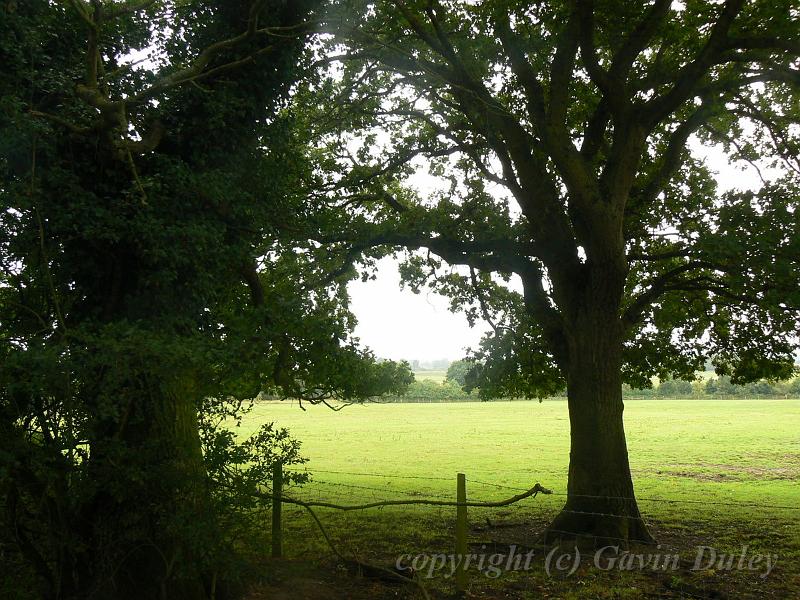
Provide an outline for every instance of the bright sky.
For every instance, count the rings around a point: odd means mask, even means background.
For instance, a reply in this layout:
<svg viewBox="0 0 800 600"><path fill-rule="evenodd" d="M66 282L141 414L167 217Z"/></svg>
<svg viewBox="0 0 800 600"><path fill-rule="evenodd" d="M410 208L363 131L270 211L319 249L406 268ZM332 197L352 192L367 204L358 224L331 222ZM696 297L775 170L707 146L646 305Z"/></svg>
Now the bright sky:
<svg viewBox="0 0 800 600"><path fill-rule="evenodd" d="M471 329L462 313L454 314L449 311L447 298L424 290L418 296L408 289L400 291L400 281L396 259L386 258L378 263L377 280L364 282L352 282L349 287L352 300L352 310L358 320L355 335L361 339L362 344L370 348L381 358L429 361L444 358L455 360L464 357L464 347L475 347L488 327L483 321ZM752 166L742 171L741 165L731 165L723 153L700 147L698 143L694 148L718 174L721 190L735 188L756 188L760 183ZM764 175L769 176L769 168Z"/></svg>
<svg viewBox="0 0 800 600"><path fill-rule="evenodd" d="M454 314L449 311L449 301L442 296L423 289L420 294L415 294L407 288L400 291L400 278L395 258L387 257L378 262L377 280L364 282L356 281L349 285L352 302L351 309L358 319L355 335L379 357L397 360L401 359L427 361L445 358L451 360L463 358L465 347L476 346L488 325L480 322L471 330L463 313Z"/></svg>

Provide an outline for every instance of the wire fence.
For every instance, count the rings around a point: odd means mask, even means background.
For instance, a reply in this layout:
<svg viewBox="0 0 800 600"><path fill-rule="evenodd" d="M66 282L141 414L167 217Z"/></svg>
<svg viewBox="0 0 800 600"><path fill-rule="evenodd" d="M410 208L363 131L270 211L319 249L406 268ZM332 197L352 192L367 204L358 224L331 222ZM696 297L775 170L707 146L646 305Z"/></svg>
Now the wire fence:
<svg viewBox="0 0 800 600"><path fill-rule="evenodd" d="M552 491L548 494L557 497L564 497L620 501L652 502L664 504L687 504L709 506L723 506L735 508L757 508L773 510L783 510L800 512L800 497L797 505L789 505L748 501L716 500L709 498L700 500L694 499L639 496L632 497L580 494ZM375 478L389 480L415 480L453 483L454 478L441 476L404 475L367 472L316 469L308 474L344 475L354 477ZM423 491L413 491L349 483L337 481L330 481L313 478L305 487L321 484L331 486L385 493L389 491L406 495L448 498L452 497ZM527 491L529 488L479 480L467 477L466 482L473 484L521 493ZM604 515L608 516L617 516L629 518L629 515Z"/></svg>
<svg viewBox="0 0 800 600"><path fill-rule="evenodd" d="M609 496L578 494L571 494L559 492L552 492L552 496L596 499L619 500L634 500L638 502L653 502L671 504L692 504L722 506L745 508L757 508L800 511L800 498L798 505L783 505L767 503L760 503L749 501L720 501L708 499L701 500L666 498L656 498L638 495L634 498L618 496ZM522 489L517 487L469 479L471 483L503 489L519 491Z"/></svg>
<svg viewBox="0 0 800 600"><path fill-rule="evenodd" d="M750 501L721 500L710 498L698 499L643 496L633 498L624 496L578 494L549 490L537 484L530 488L470 478L462 474L457 477L380 473L372 471L331 470L317 469L310 473L311 480L301 486L292 486L285 494L281 487L284 477L279 464L273 478L273 488L265 497L271 498L274 513L276 505L293 504L309 512L333 552L344 560L344 556L335 546L315 510L321 508L347 512L389 507L411 507L437 510L440 517L444 508L455 508L455 547L460 557L469 544L466 508L520 507L522 501L544 495L562 500L558 509L551 505L542 511L585 517L585 522L596 525L602 519L618 519L645 524L642 530L626 525L623 530L648 532L653 526L637 511L635 502L745 509L759 509L765 516L770 511L783 511L793 517L800 516L800 501L795 505ZM632 544L654 544L653 540L613 535L615 527L588 527L588 531L572 531L551 523L533 543L521 544L527 548L549 548L563 540L588 540L597 546L598 540L618 542L627 547ZM467 483L481 488L515 493L505 500L476 500L465 493ZM277 516L273 515L273 556L281 556L281 530L280 509ZM336 478L316 479L316 474L373 480L373 485L363 482L331 481ZM457 482L457 493L442 493L443 483L453 484L455 478ZM397 483L410 481L431 489L409 489ZM456 580L457 591L463 591L464 577ZM350 559L365 568L385 569ZM497 528L486 517L488 528ZM609 508L622 511L612 513ZM598 509L592 509L593 500ZM583 505L589 505L588 509L582 510Z"/></svg>
<svg viewBox="0 0 800 600"><path fill-rule="evenodd" d="M332 470L320 470L313 473L386 480L388 485L384 486L314 479L304 487L306 497L314 495L317 503L335 505L344 498L356 506L363 503L350 490L369 492L370 505L403 505L404 498L413 503L420 499L428 499L445 502L453 498L453 494L444 494L426 490L412 490L389 487L391 480L414 480L436 482L453 482L453 477L391 474L370 472ZM641 496L634 497L581 494L570 494L563 492L547 490L547 494L559 498L595 500L606 502L645 502L672 505L696 505L734 508L789 511L800 515L800 503L793 505L745 501L717 500L710 498L700 500L694 499ZM557 510L563 513L595 517L614 518L646 522L640 514L620 514L603 510L577 510L565 507ZM529 488L491 482L466 477L466 483L522 494L528 492ZM585 533L560 530L550 528L548 532L576 536L585 536ZM615 538L623 541L648 543L650 541L625 538ZM318 488L312 491L316 485L324 486L325 494ZM331 494L335 489L343 489L347 492ZM489 503L485 501L474 501L474 504ZM448 505L457 506L457 502L449 502ZM336 496L335 500L329 496Z"/></svg>

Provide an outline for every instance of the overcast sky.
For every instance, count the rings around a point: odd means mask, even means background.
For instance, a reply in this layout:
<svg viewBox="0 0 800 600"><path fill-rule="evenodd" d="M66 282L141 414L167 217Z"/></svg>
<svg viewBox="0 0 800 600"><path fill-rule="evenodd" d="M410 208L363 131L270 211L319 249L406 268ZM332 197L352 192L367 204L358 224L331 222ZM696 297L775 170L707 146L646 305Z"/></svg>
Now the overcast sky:
<svg viewBox="0 0 800 600"><path fill-rule="evenodd" d="M376 281L352 282L349 287L352 300L352 310L359 321L355 333L364 345L370 348L381 358L429 361L442 358L453 360L463 357L465 347L476 346L488 326L481 321L470 329L463 313L455 314L448 311L448 300L437 294L424 291L418 295L407 289L401 291L397 263L392 257L380 260ZM743 172L740 166L731 165L723 154L712 150L696 147L698 154L705 156L710 168L718 172L721 191L732 187L756 189L761 183L753 168L749 167ZM761 169L769 177L770 169Z"/></svg>
<svg viewBox="0 0 800 600"><path fill-rule="evenodd" d="M453 314L448 309L449 301L440 295L424 290L419 294L415 294L408 289L400 290L400 278L395 258L387 257L378 262L377 281L353 282L349 285L352 301L352 310L358 319L356 335L380 357L397 360L405 359L426 361L444 358L455 360L464 356L464 348L471 345L475 347L488 326L481 322L470 329L463 313Z"/></svg>

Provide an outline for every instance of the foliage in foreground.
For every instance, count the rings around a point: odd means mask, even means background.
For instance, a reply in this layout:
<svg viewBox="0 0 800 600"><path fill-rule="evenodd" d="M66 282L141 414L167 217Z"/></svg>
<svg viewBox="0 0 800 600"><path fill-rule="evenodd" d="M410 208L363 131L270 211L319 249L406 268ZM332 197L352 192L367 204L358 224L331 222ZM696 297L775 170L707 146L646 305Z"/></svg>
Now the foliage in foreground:
<svg viewBox="0 0 800 600"><path fill-rule="evenodd" d="M272 460L296 461L297 448L284 431L266 428L240 444L217 425L221 415L238 415L239 401L265 391L321 402L333 397L349 400L403 390L409 377L407 365L376 362L355 340L344 284L353 275L307 239L306 136L289 104L290 88L309 71L308 24L322 5L316 0L287 3L275 0L100 2L0 1L0 314L0 560L43 598L223 598L230 593L234 552L247 537L232 523L259 504L249 494L267 480Z"/></svg>

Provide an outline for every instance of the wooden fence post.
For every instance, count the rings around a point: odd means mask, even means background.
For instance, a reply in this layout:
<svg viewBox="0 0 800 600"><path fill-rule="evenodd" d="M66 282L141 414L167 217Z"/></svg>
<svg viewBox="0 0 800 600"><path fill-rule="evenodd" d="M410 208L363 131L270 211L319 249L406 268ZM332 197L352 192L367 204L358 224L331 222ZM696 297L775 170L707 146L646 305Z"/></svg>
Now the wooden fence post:
<svg viewBox="0 0 800 600"><path fill-rule="evenodd" d="M466 493L466 479L464 473L457 473L457 504L458 502L456 517L456 544L455 551L458 562L458 567L456 571L456 589L458 594L462 596L466 593L467 573L464 563L466 559L468 550L467 543L467 507L465 504L467 500Z"/></svg>
<svg viewBox="0 0 800 600"><path fill-rule="evenodd" d="M273 465L272 488L272 557L277 558L282 557L282 531L281 520L282 498L282 486L283 482L282 463L279 461Z"/></svg>

